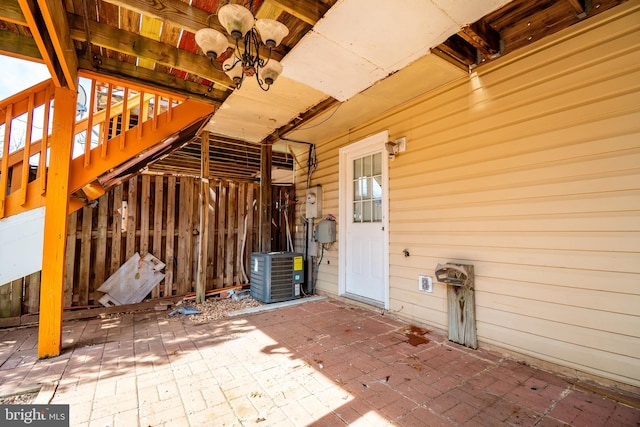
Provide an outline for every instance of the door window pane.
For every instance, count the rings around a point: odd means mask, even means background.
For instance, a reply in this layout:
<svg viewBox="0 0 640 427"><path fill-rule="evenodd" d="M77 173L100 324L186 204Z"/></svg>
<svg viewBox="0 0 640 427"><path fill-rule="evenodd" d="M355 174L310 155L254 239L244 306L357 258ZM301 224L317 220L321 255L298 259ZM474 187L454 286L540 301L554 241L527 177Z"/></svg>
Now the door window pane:
<svg viewBox="0 0 640 427"><path fill-rule="evenodd" d="M353 222L382 222L382 198L383 194L382 181L382 157L381 153L369 155L353 160Z"/></svg>
<svg viewBox="0 0 640 427"><path fill-rule="evenodd" d="M373 203L373 222L381 222L382 220L382 200L374 200Z"/></svg>
<svg viewBox="0 0 640 427"><path fill-rule="evenodd" d="M378 154L373 155L373 169L372 174L375 175L381 175L382 173L382 160L381 153L376 153Z"/></svg>
<svg viewBox="0 0 640 427"><path fill-rule="evenodd" d="M362 198L361 184L360 179L356 179L358 180L354 180L354 190L353 188L354 194L354 198L353 196L354 201L357 200L361 200Z"/></svg>
<svg viewBox="0 0 640 427"><path fill-rule="evenodd" d="M371 176L372 174L372 156L367 156L363 158L362 157L363 165L363 176Z"/></svg>
<svg viewBox="0 0 640 427"><path fill-rule="evenodd" d="M364 201L362 205L362 222L372 222L372 203L369 199L369 201Z"/></svg>
<svg viewBox="0 0 640 427"><path fill-rule="evenodd" d="M375 176L374 178L373 176L372 191L372 196L374 199L378 199L382 198L382 177L380 176Z"/></svg>
<svg viewBox="0 0 640 427"><path fill-rule="evenodd" d="M362 203L360 202L354 202L353 205L353 221L356 222L362 222Z"/></svg>
<svg viewBox="0 0 640 427"><path fill-rule="evenodd" d="M363 176L362 173L362 159L356 159L353 164L354 166L354 175L353 173L354 179L356 179Z"/></svg>

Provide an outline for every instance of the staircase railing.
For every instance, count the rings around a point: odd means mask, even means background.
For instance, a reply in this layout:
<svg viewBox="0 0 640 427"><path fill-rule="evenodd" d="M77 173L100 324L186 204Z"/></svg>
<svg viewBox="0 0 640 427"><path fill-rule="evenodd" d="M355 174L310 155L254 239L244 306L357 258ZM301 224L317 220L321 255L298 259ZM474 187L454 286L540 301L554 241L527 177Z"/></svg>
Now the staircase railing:
<svg viewBox="0 0 640 427"><path fill-rule="evenodd" d="M157 130L160 115L164 115L162 123L171 123L173 109L186 99L172 94L133 86L129 83L89 72L80 72L80 78L77 115L69 120L75 120L73 159L83 156L83 167L93 174L92 163L118 155L114 151L127 152L127 141L132 141L131 137L124 137L131 131L136 132L138 141L147 136L142 133ZM49 79L0 102L0 184L0 218L43 206L47 183L47 160L55 106L53 102L54 89L53 82ZM93 187L87 185L87 194ZM143 124L151 121L151 126Z"/></svg>
<svg viewBox="0 0 640 427"><path fill-rule="evenodd" d="M3 137L1 146L2 150L0 166L0 218L8 216L9 197L14 205L31 208L40 206L44 201L38 199L42 197L46 190L46 158L47 140L50 135L51 109L54 91L53 82L49 80L41 83L8 98L0 102L0 128ZM34 129L40 136L34 136Z"/></svg>

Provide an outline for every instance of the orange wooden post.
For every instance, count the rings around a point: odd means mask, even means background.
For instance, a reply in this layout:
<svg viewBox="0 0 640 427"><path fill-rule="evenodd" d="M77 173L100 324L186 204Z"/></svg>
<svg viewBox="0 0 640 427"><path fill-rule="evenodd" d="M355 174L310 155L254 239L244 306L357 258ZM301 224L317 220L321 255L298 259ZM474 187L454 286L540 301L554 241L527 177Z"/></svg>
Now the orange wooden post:
<svg viewBox="0 0 640 427"><path fill-rule="evenodd" d="M129 88L125 87L124 89L123 102L120 138L120 145L119 147L122 151L125 147L125 136L126 132L129 128L130 112L128 108Z"/></svg>
<svg viewBox="0 0 640 427"><path fill-rule="evenodd" d="M31 151L31 145L33 122L33 113L35 101L35 94L31 92L28 99L27 116L27 126L23 151L23 163L20 191L20 205L24 205L27 200L27 190L30 171L30 167L29 163Z"/></svg>
<svg viewBox="0 0 640 427"><path fill-rule="evenodd" d="M104 159L107 157L107 142L111 137L110 133L111 125L110 127L112 97L113 87L112 83L108 83L108 90L106 107L105 114L105 120L101 128L102 129L102 133L100 141L101 147L101 158Z"/></svg>
<svg viewBox="0 0 640 427"><path fill-rule="evenodd" d="M159 113L160 102L160 98L158 94L155 94L154 99L154 104L153 121L153 125L152 130L155 132L157 129L157 121Z"/></svg>
<svg viewBox="0 0 640 427"><path fill-rule="evenodd" d="M91 152L90 154L92 137L93 120L95 111L94 106L95 101L96 85L96 80L94 79L91 84L90 103L88 110L88 117L84 151L84 166L87 167L90 165L91 161ZM72 121L75 122L75 116Z"/></svg>
<svg viewBox="0 0 640 427"><path fill-rule="evenodd" d="M43 261L42 265L39 328L38 335L38 358L58 356L61 350L61 338L64 290L65 260L69 204L69 173L73 142L76 105L76 91L63 88L55 88L53 125L50 141L50 156L44 225Z"/></svg>
<svg viewBox="0 0 640 427"><path fill-rule="evenodd" d="M8 183L9 157L10 140L13 115L13 104L8 104L6 108L5 117L5 131L3 148L2 153L2 161L0 167L0 218L3 218L5 213L6 196Z"/></svg>
<svg viewBox="0 0 640 427"><path fill-rule="evenodd" d="M137 131L137 138L138 140L142 139L143 134L143 130L142 126L147 116L146 106L145 99L145 95L144 91L140 91L139 95L140 99L139 104L139 112L137 126L138 126Z"/></svg>

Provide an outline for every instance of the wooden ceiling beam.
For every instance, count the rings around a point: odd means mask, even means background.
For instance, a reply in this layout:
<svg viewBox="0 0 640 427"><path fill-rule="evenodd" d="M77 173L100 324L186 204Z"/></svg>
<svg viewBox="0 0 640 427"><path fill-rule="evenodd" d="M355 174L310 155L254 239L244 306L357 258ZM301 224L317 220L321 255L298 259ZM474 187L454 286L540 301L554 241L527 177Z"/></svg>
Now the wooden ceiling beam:
<svg viewBox="0 0 640 427"><path fill-rule="evenodd" d="M35 41L32 37L19 35L19 34L4 30L0 30L0 54L17 58L41 63L43 62L41 54Z"/></svg>
<svg viewBox="0 0 640 427"><path fill-rule="evenodd" d="M179 69L196 75L219 84L224 87L230 89L234 86L224 72L214 68L206 57L188 52L158 41L140 36L134 33L118 29L111 26L93 21L89 21L91 40L92 44L130 55L150 60L156 63ZM69 14L69 20L71 37L78 41L87 42L83 18L77 15Z"/></svg>
<svg viewBox="0 0 640 427"><path fill-rule="evenodd" d="M583 14L586 14L586 1L584 0L567 0L570 5L575 9L577 15L579 16Z"/></svg>
<svg viewBox="0 0 640 427"><path fill-rule="evenodd" d="M464 66L467 70L478 62L478 56L476 48L468 43L461 37L457 34L454 34L443 43L431 51L437 54L438 50L448 55Z"/></svg>
<svg viewBox="0 0 640 427"><path fill-rule="evenodd" d="M58 0L36 0L42 15L46 27L47 35L50 39L65 77L67 87L73 90L77 90L77 63L78 61L72 39L69 34L69 27L67 20L66 12Z"/></svg>
<svg viewBox="0 0 640 427"><path fill-rule="evenodd" d="M190 6L189 4L179 0L134 1L130 0L102 0L108 3L145 15L171 23L173 25L194 33L202 28L212 27L226 35L226 31L219 23L217 18L211 20L210 24L207 22L210 14L201 9Z"/></svg>
<svg viewBox="0 0 640 427"><path fill-rule="evenodd" d="M487 23L483 20L478 21L465 27L457 33L460 37L486 55L491 56L501 53L500 34Z"/></svg>
<svg viewBox="0 0 640 427"><path fill-rule="evenodd" d="M194 33L203 28L212 28L227 36L231 47L235 46L235 40L229 35L224 27L220 24L216 15L195 7L189 6L189 4L179 0L134 1L130 0L102 0L108 3L151 17L167 22L174 26L188 31ZM271 52L271 57L279 61L283 59L285 52L281 46ZM261 50L261 55L268 56L268 50Z"/></svg>
<svg viewBox="0 0 640 427"><path fill-rule="evenodd" d="M0 0L0 19L6 21L10 23L15 24L26 26L27 22L18 0Z"/></svg>
<svg viewBox="0 0 640 427"><path fill-rule="evenodd" d="M219 106L221 105L231 92L226 90L222 90L208 87L204 85L195 83L167 74L148 69L137 67L133 64L128 63L105 57L97 58L92 62L80 56L79 68L82 69L93 71L110 76L138 83L139 84L186 96L201 101Z"/></svg>
<svg viewBox="0 0 640 427"><path fill-rule="evenodd" d="M32 0L18 0L22 12L25 18L27 24L33 36L36 45L56 87L67 87L65 75L56 53L53 43L47 31L47 28L42 15L36 3ZM75 81L71 87L75 87Z"/></svg>
<svg viewBox="0 0 640 427"><path fill-rule="evenodd" d="M265 3L269 3L272 5L280 8L299 19L313 26L314 26L321 17L320 13L316 6L317 2L293 0L265 0Z"/></svg>

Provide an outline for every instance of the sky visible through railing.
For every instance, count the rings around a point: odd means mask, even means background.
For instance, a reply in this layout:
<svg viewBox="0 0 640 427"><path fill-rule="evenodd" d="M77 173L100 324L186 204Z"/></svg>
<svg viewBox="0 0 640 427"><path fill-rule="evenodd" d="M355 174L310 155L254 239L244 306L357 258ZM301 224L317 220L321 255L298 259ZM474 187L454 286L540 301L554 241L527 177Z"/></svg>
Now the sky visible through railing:
<svg viewBox="0 0 640 427"><path fill-rule="evenodd" d="M33 62L0 55L0 68L2 72L0 76L0 101L5 99L50 78L50 75L45 65ZM27 127L26 114L14 119L12 123L10 153L24 146ZM34 110L32 134L32 141L36 141L42 137L41 125L43 121L44 106ZM81 155L84 151L84 133L76 136L73 157ZM90 80L80 78L80 82L88 96L91 85ZM0 151L4 145L4 139L5 125L0 125ZM31 159L30 163L37 163L39 157L35 155ZM77 118L85 117L86 113L79 113ZM98 136L94 135L94 141ZM79 111L83 108L79 107Z"/></svg>

